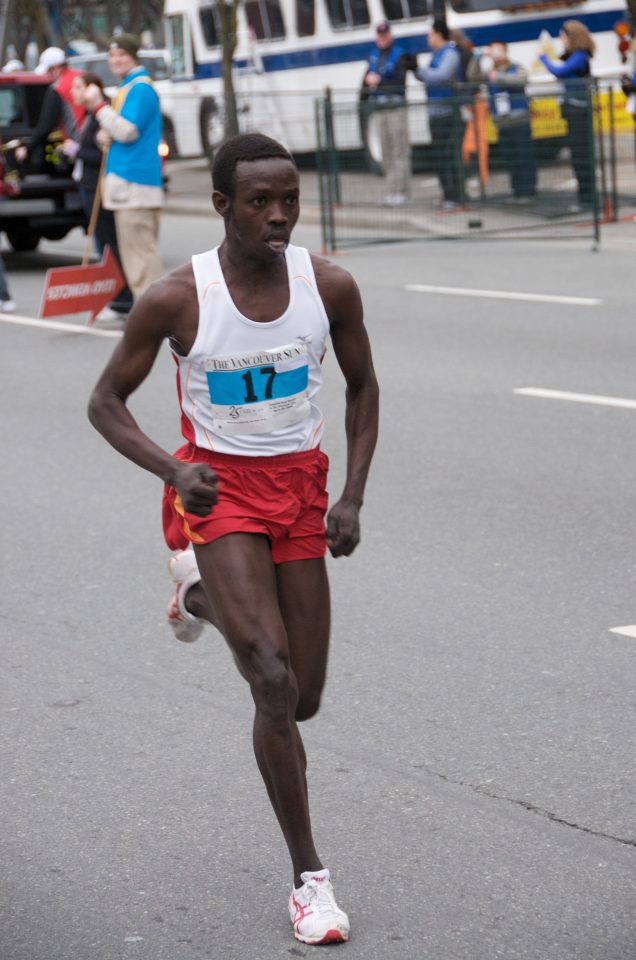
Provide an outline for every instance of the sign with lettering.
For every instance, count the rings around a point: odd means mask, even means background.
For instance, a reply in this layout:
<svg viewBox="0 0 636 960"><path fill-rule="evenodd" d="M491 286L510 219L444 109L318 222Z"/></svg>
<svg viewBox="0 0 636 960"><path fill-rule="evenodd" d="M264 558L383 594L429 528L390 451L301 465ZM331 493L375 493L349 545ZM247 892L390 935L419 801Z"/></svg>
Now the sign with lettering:
<svg viewBox="0 0 636 960"><path fill-rule="evenodd" d="M94 321L100 310L115 298L126 282L117 262L109 247L106 245L101 263L76 267L53 268L47 272L39 316L42 318L73 314L87 311L91 313L90 324Z"/></svg>

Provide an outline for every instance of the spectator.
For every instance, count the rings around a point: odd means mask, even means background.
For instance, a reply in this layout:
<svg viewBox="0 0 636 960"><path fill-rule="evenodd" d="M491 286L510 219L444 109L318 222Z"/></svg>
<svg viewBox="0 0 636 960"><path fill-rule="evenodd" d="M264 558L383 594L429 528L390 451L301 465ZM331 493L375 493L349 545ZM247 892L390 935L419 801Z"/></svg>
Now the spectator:
<svg viewBox="0 0 636 960"><path fill-rule="evenodd" d="M559 34L563 47L561 64L551 60L543 49L539 54L539 59L554 76L564 81L564 99L562 113L568 124L567 140L571 155L571 160L578 186L578 203L569 209L575 212L585 206L592 206L594 201L594 174L591 145L592 131L591 103L588 89L591 70L590 63L595 51L595 44L585 25L577 20L566 20Z"/></svg>
<svg viewBox="0 0 636 960"><path fill-rule="evenodd" d="M407 112L405 106L405 77L407 64L413 60L393 38L389 22L385 20L377 24L375 44L369 58L368 70L364 78L364 83L372 109L376 111L388 192L382 203L388 205L399 205L409 201L410 153Z"/></svg>
<svg viewBox="0 0 636 960"><path fill-rule="evenodd" d="M0 255L0 312L9 313L15 312L16 308L16 305L10 294L7 281L3 258Z"/></svg>
<svg viewBox="0 0 636 960"><path fill-rule="evenodd" d="M37 149L45 144L49 136L54 130L59 129L64 137L78 140L80 129L85 117L85 108L76 105L72 100L71 87L73 81L80 73L67 65L65 51L58 47L50 47L45 49L41 55L35 73L48 74L52 81L44 97L36 129L29 139L28 144L17 147L15 152L16 160L22 164L30 154L32 157Z"/></svg>
<svg viewBox="0 0 636 960"><path fill-rule="evenodd" d="M460 69L459 74L463 89L466 94L466 101L462 106L461 110L465 124L461 148L461 153L467 179L465 192L474 197L479 197L489 178L489 161L488 122L489 116L488 99L483 90L483 78L480 68L480 53L476 52L473 44L461 29L450 30L450 41L455 44L460 58Z"/></svg>
<svg viewBox="0 0 636 960"><path fill-rule="evenodd" d="M510 61L506 42L494 41L488 50L493 65L487 74L490 87L491 111L497 125L500 154L510 174L512 193L511 202L526 203L535 196L537 175L535 154L532 139L529 102L525 92L527 73L521 65Z"/></svg>
<svg viewBox="0 0 636 960"><path fill-rule="evenodd" d="M429 66L416 69L415 76L427 86L428 112L434 157L433 162L443 191L442 210L453 210L463 201L463 176L460 152L460 146L463 134L463 123L457 102L457 92L456 83L461 80L461 65L460 56L455 44L451 42L447 24L441 20L434 20L428 36L428 44L433 53Z"/></svg>
<svg viewBox="0 0 636 960"><path fill-rule="evenodd" d="M473 44L461 29L449 30L449 39L455 46L459 55L460 62L459 79L462 83L469 82L474 82L479 80L478 58L476 57Z"/></svg>
<svg viewBox="0 0 636 960"><path fill-rule="evenodd" d="M89 110L80 133L79 145L74 140L67 141L64 149L76 158L72 176L78 183L83 206L88 221L90 222L96 195L101 190L100 177L102 170L104 152L95 139L100 128L96 118ZM113 210L106 210L99 201L99 211L95 222L94 241L96 252L101 256L104 252L104 248L108 245L121 267ZM126 286L117 296L115 300L98 315L97 320L109 320L123 318L131 310L133 299L130 289ZM93 83L100 89L102 97L106 102L102 81L96 74L87 73L74 78L71 91L74 102L79 105L85 105L87 87Z"/></svg>
<svg viewBox="0 0 636 960"><path fill-rule="evenodd" d="M162 268L158 246L160 215L163 198L161 162L158 150L161 137L162 123L159 101L147 71L138 62L138 44L134 37L124 34L111 38L108 51L109 66L120 82L118 93L112 106L106 103L99 87L91 85L87 88L85 98L87 107L92 110L101 126L97 141L108 148L102 196L103 207L114 212L118 246L128 283L136 300L161 274Z"/></svg>
<svg viewBox="0 0 636 960"><path fill-rule="evenodd" d="M632 74L621 77L621 85L622 91L627 99L625 110L633 116L636 122L636 59L632 66ZM631 51L636 55L636 39L631 40Z"/></svg>

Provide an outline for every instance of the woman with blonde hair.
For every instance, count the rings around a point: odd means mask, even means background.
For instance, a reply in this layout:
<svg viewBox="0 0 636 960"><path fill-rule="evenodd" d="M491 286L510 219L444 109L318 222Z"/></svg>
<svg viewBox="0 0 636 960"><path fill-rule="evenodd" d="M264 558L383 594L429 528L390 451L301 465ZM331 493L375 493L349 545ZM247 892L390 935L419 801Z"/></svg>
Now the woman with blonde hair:
<svg viewBox="0 0 636 960"><path fill-rule="evenodd" d="M586 26L578 20L566 20L559 35L563 48L561 63L552 61L543 49L539 54L539 59L552 74L564 82L564 95L562 114L568 125L567 140L571 155L571 160L578 187L578 208L593 205L594 197L594 173L592 153L592 128L591 105L588 89L591 72L590 62L595 52L595 43Z"/></svg>

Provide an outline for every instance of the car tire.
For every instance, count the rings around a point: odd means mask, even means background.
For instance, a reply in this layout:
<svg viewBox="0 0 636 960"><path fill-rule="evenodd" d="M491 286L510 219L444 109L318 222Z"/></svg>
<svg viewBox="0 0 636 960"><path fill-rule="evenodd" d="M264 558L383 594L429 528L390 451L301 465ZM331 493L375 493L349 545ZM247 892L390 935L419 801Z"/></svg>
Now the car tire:
<svg viewBox="0 0 636 960"><path fill-rule="evenodd" d="M7 238L13 250L17 252L28 252L33 251L38 247L41 237L39 233L25 226L16 226L6 230Z"/></svg>

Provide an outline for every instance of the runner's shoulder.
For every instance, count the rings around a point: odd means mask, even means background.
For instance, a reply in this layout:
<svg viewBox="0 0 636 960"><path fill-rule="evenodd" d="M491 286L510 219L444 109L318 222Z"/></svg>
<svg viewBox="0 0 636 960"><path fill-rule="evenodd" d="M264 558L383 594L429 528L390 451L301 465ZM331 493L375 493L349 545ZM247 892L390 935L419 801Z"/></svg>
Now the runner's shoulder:
<svg viewBox="0 0 636 960"><path fill-rule="evenodd" d="M326 309L329 319L332 324L361 314L361 306L360 293L356 282L349 272L323 257L311 253L311 258L319 293Z"/></svg>
<svg viewBox="0 0 636 960"><path fill-rule="evenodd" d="M144 293L135 306L128 321L134 321L138 316L141 323L151 325L154 332L166 337L172 337L181 333L184 321L190 312L198 314L196 285L191 264L187 263L177 268L154 282ZM192 311L187 310L191 304Z"/></svg>
<svg viewBox="0 0 636 960"><path fill-rule="evenodd" d="M339 317L340 311L348 309L354 303L359 301L360 296L357 284L351 274L346 270L323 257L311 253L311 258L318 290L332 322Z"/></svg>

